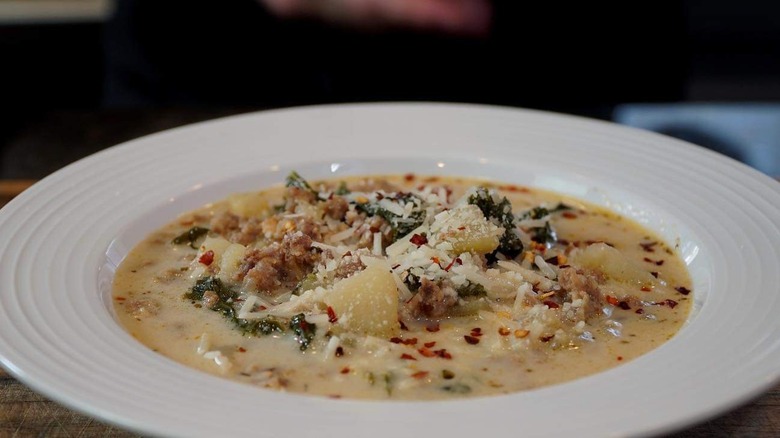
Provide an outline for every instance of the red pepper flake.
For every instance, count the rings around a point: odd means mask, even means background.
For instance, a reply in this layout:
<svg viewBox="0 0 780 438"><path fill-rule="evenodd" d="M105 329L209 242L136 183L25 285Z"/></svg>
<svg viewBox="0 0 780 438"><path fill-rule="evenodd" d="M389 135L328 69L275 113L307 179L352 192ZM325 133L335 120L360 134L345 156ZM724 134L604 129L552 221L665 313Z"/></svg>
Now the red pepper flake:
<svg viewBox="0 0 780 438"><path fill-rule="evenodd" d="M422 245L426 244L428 241L427 237L424 235L419 234L415 234L410 238L410 242L415 245L419 248Z"/></svg>
<svg viewBox="0 0 780 438"><path fill-rule="evenodd" d="M484 333L482 333L481 328L477 327L472 329L470 335L474 337L480 337L484 335Z"/></svg>
<svg viewBox="0 0 780 438"><path fill-rule="evenodd" d="M648 286L643 286L639 289L644 292L648 292L652 290L652 288Z"/></svg>
<svg viewBox="0 0 780 438"><path fill-rule="evenodd" d="M348 251L341 257L344 258L352 256L352 255L351 251Z"/></svg>
<svg viewBox="0 0 780 438"><path fill-rule="evenodd" d="M438 323L437 324L430 326L426 326L426 331L431 332L438 332L440 329L440 327Z"/></svg>
<svg viewBox="0 0 780 438"><path fill-rule="evenodd" d="M436 355L436 353L432 351L428 348L422 348L417 350L422 356L427 357L435 357Z"/></svg>
<svg viewBox="0 0 780 438"><path fill-rule="evenodd" d="M651 253L655 251L655 249L653 247L659 243L657 242L650 242L648 243L641 243L639 244L645 252L649 252Z"/></svg>
<svg viewBox="0 0 780 438"><path fill-rule="evenodd" d="M327 306L328 321L331 323L335 323L339 320L335 312L331 306Z"/></svg>
<svg viewBox="0 0 780 438"><path fill-rule="evenodd" d="M414 180L415 179L415 175L412 173L408 173L404 175L404 179L406 182L410 182Z"/></svg>
<svg viewBox="0 0 780 438"><path fill-rule="evenodd" d="M346 366L340 370L341 374L348 374L350 372L350 368L347 366Z"/></svg>
<svg viewBox="0 0 780 438"><path fill-rule="evenodd" d="M619 302L615 297L607 295L606 298L607 302L612 305L615 306L617 306Z"/></svg>
<svg viewBox="0 0 780 438"><path fill-rule="evenodd" d="M431 261L437 264L441 269L441 263L439 258L435 256L433 256L432 258L431 256Z"/></svg>
<svg viewBox="0 0 780 438"><path fill-rule="evenodd" d="M624 360L623 359L623 357L621 356L617 356L617 360L620 361Z"/></svg>
<svg viewBox="0 0 780 438"><path fill-rule="evenodd" d="M576 219L578 216L574 213L569 211L565 211L561 214L563 218L570 219Z"/></svg>
<svg viewBox="0 0 780 438"><path fill-rule="evenodd" d="M548 264L555 265L555 266L559 265L559 256L555 256L545 260Z"/></svg>
<svg viewBox="0 0 780 438"><path fill-rule="evenodd" d="M433 351L438 357L446 359L452 359L452 355L444 349L440 349L442 350L435 350Z"/></svg>
<svg viewBox="0 0 780 438"><path fill-rule="evenodd" d="M684 295L686 295L690 294L691 290L685 287L681 286L680 287L676 287L675 290Z"/></svg>
<svg viewBox="0 0 780 438"><path fill-rule="evenodd" d="M545 342L545 343L548 342L553 339L555 335L553 334L551 335L539 337L540 341Z"/></svg>
<svg viewBox="0 0 780 438"><path fill-rule="evenodd" d="M465 226L461 226L457 228L460 231L462 231L466 229L466 227Z"/></svg>
<svg viewBox="0 0 780 438"><path fill-rule="evenodd" d="M263 311L263 310L267 310L267 307L262 305L261 304L258 308L258 310Z"/></svg>
<svg viewBox="0 0 780 438"><path fill-rule="evenodd" d="M671 308L673 309L674 308L678 305L678 302L670 299L667 299L663 302Z"/></svg>
<svg viewBox="0 0 780 438"><path fill-rule="evenodd" d="M444 269L447 273L452 268L455 263L459 264L457 265L462 265L462 260L458 257L457 257L451 261L449 265L445 268Z"/></svg>
<svg viewBox="0 0 780 438"><path fill-rule="evenodd" d="M411 360L416 360L418 359L409 354L405 353L403 353L400 357L402 358L400 359Z"/></svg>
<svg viewBox="0 0 780 438"><path fill-rule="evenodd" d="M653 271L649 273L653 276L653 277L658 278L659 274L657 271Z"/></svg>
<svg viewBox="0 0 780 438"><path fill-rule="evenodd" d="M628 302L624 301L620 301L618 304L618 307L624 310L630 310L631 308Z"/></svg>
<svg viewBox="0 0 780 438"><path fill-rule="evenodd" d="M639 308L634 312L637 314L643 314L644 312L645 311L641 308Z"/></svg>
<svg viewBox="0 0 780 438"><path fill-rule="evenodd" d="M338 346L335 351L335 356L337 357L341 357L344 355L344 351L342 346Z"/></svg>
<svg viewBox="0 0 780 438"><path fill-rule="evenodd" d="M403 340L399 337L392 337L391 339L390 337L390 342L397 344L400 344Z"/></svg>
<svg viewBox="0 0 780 438"><path fill-rule="evenodd" d="M498 333L502 336L508 336L511 332L508 328L504 327L500 327L498 330Z"/></svg>
<svg viewBox="0 0 780 438"><path fill-rule="evenodd" d="M543 301L543 304L547 305L549 308L554 309L561 307L556 303L552 301L548 300L544 300L546 301Z"/></svg>
<svg viewBox="0 0 780 438"><path fill-rule="evenodd" d="M479 343L479 338L477 337L466 335L465 334L464 338L468 344L474 345Z"/></svg>
<svg viewBox="0 0 780 438"><path fill-rule="evenodd" d="M650 259L651 258L645 257L643 259L645 262L652 263L658 266L660 266L664 264L664 260L658 260L658 261Z"/></svg>
<svg viewBox="0 0 780 438"><path fill-rule="evenodd" d="M120 301L124 301L127 299L124 297L116 297L115 300Z"/></svg>
<svg viewBox="0 0 780 438"><path fill-rule="evenodd" d="M208 250L200 256L199 261L200 263L205 265L207 266L211 265L214 259L214 251L212 250Z"/></svg>
<svg viewBox="0 0 780 438"><path fill-rule="evenodd" d="M408 328L402 320L398 320L401 330L407 331L409 330Z"/></svg>
<svg viewBox="0 0 780 438"><path fill-rule="evenodd" d="M241 353L248 351L245 348L241 347L239 347L238 350L239 352L243 352Z"/></svg>
<svg viewBox="0 0 780 438"><path fill-rule="evenodd" d="M430 373L427 371L419 371L415 373L410 376L417 379L420 379L425 377Z"/></svg>
<svg viewBox="0 0 780 438"><path fill-rule="evenodd" d="M427 342L423 344L426 348L432 348L437 343L434 341L430 342Z"/></svg>

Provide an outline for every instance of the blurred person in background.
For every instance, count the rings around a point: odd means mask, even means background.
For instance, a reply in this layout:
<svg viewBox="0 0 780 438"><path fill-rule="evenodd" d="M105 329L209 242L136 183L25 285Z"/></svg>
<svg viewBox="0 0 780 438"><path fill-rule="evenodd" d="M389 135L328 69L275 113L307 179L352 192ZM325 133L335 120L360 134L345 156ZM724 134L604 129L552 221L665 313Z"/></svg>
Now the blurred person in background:
<svg viewBox="0 0 780 438"><path fill-rule="evenodd" d="M183 1L117 0L116 10L105 29L106 80L103 100L108 107L183 106L187 105L269 107L319 103L394 100L420 100L492 103L577 112L629 101L673 101L681 99L686 75L683 14L679 2L622 2L576 3L473 0L285 0Z"/></svg>

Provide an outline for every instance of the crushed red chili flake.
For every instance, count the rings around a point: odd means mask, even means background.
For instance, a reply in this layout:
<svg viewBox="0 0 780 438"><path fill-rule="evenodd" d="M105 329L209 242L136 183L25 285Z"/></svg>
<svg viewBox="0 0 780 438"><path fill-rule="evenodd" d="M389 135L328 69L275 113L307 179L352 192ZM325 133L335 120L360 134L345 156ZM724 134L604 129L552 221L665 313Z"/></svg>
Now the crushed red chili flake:
<svg viewBox="0 0 780 438"><path fill-rule="evenodd" d="M431 256L431 261L437 264L441 269L441 263L439 258L435 256L433 256L432 258Z"/></svg>
<svg viewBox="0 0 780 438"><path fill-rule="evenodd" d="M547 305L549 308L554 309L561 307L556 303L552 301L548 300L544 300L546 301L543 301L543 304Z"/></svg>
<svg viewBox="0 0 780 438"><path fill-rule="evenodd" d="M446 359L452 359L452 355L444 349L440 349L442 350L434 350L433 352L439 357Z"/></svg>
<svg viewBox="0 0 780 438"><path fill-rule="evenodd" d="M428 348L422 348L417 350L422 356L427 357L435 357L436 355L437 354Z"/></svg>
<svg viewBox="0 0 780 438"><path fill-rule="evenodd" d="M662 302L658 303L655 304L662 305L667 305L671 308L673 309L674 308L678 305L678 302L670 299L667 299Z"/></svg>
<svg viewBox="0 0 780 438"><path fill-rule="evenodd" d="M426 331L431 332L438 332L440 329L440 327L438 323L437 324L430 326L426 326Z"/></svg>
<svg viewBox="0 0 780 438"><path fill-rule="evenodd" d="M652 263L658 266L660 266L664 264L664 260L658 260L658 261L650 259L651 258L645 257L643 259L645 262Z"/></svg>
<svg viewBox="0 0 780 438"><path fill-rule="evenodd" d="M214 255L215 255L213 250L208 250L200 256L199 261L199 263L203 264L207 266L211 265L214 259Z"/></svg>
<svg viewBox="0 0 780 438"><path fill-rule="evenodd" d="M641 308L639 308L634 312L638 314L643 314L644 312L645 311Z"/></svg>
<svg viewBox="0 0 780 438"><path fill-rule="evenodd" d="M644 292L648 292L652 290L652 288L648 286L643 286L639 289Z"/></svg>
<svg viewBox="0 0 780 438"><path fill-rule="evenodd" d="M427 237L424 235L419 234L415 234L410 238L410 242L418 247L418 248L423 245L427 243L428 241Z"/></svg>
<svg viewBox="0 0 780 438"><path fill-rule="evenodd" d="M351 251L347 251L342 257L343 258L347 257L352 256L352 255Z"/></svg>
<svg viewBox="0 0 780 438"><path fill-rule="evenodd" d="M630 310L631 308L628 302L624 301L620 301L618 304L618 307L624 310Z"/></svg>
<svg viewBox="0 0 780 438"><path fill-rule="evenodd" d="M390 337L390 342L397 344L400 344L402 341L403 340L399 337L392 337L391 339Z"/></svg>
<svg viewBox="0 0 780 438"><path fill-rule="evenodd" d="M498 330L498 333L502 336L508 336L511 332L508 328L504 327L500 327Z"/></svg>
<svg viewBox="0 0 780 438"><path fill-rule="evenodd" d="M624 360L623 359L623 357L621 356L617 356L617 360L620 361Z"/></svg>
<svg viewBox="0 0 780 438"><path fill-rule="evenodd" d="M459 264L457 265L462 265L462 260L458 257L457 257L451 261L449 265L445 268L444 269L447 273L452 268L455 263Z"/></svg>
<svg viewBox="0 0 780 438"><path fill-rule="evenodd" d="M399 319L398 321L400 326L401 330L408 331L408 328L403 321Z"/></svg>
<svg viewBox="0 0 780 438"><path fill-rule="evenodd" d="M115 299L118 301L124 301L127 299L124 297L116 297Z"/></svg>
<svg viewBox="0 0 780 438"><path fill-rule="evenodd" d="M437 343L434 341L430 342L427 342L423 344L426 348L432 348Z"/></svg>
<svg viewBox="0 0 780 438"><path fill-rule="evenodd" d="M466 335L464 335L464 338L468 344L474 345L479 343L479 338L477 337Z"/></svg>
<svg viewBox="0 0 780 438"><path fill-rule="evenodd" d="M559 257L557 256L546 259L545 260L546 263L557 266L559 263Z"/></svg>
<svg viewBox="0 0 780 438"><path fill-rule="evenodd" d="M408 182L410 182L414 180L415 179L415 175L411 173L409 173L404 175L404 180Z"/></svg>
<svg viewBox="0 0 780 438"><path fill-rule="evenodd" d="M350 368L349 367L345 367L343 368L342 368L340 372L342 373L340 374L346 374L350 372Z"/></svg>
<svg viewBox="0 0 780 438"><path fill-rule="evenodd" d="M243 352L241 353L248 351L245 348L241 347L239 347L238 350L239 352Z"/></svg>
<svg viewBox="0 0 780 438"><path fill-rule="evenodd" d="M653 247L659 243L657 242L650 242L648 243L641 243L639 244L645 252L654 252L655 250Z"/></svg>
<svg viewBox="0 0 780 438"><path fill-rule="evenodd" d="M657 271L651 271L650 273L653 277L658 278L659 274Z"/></svg>
<svg viewBox="0 0 780 438"><path fill-rule="evenodd" d="M430 373L427 371L419 371L415 373L410 376L417 379L420 379L425 377Z"/></svg>
<svg viewBox="0 0 780 438"><path fill-rule="evenodd" d="M554 335L543 336L538 339L543 342L548 342L552 339L553 339L555 335L553 334Z"/></svg>
<svg viewBox="0 0 780 438"><path fill-rule="evenodd" d="M675 287L675 290L684 295L686 295L690 294L691 290L685 287L681 286L679 287Z"/></svg>
<svg viewBox="0 0 780 438"><path fill-rule="evenodd" d="M563 218L570 219L576 219L578 216L574 213L569 211L565 211L561 214Z"/></svg>
<svg viewBox="0 0 780 438"><path fill-rule="evenodd" d="M327 306L328 321L331 323L335 323L339 320L335 312L331 306Z"/></svg>
<svg viewBox="0 0 780 438"><path fill-rule="evenodd" d="M341 357L345 354L344 353L343 347L339 346L338 346L335 351L335 356L337 357Z"/></svg>
<svg viewBox="0 0 780 438"><path fill-rule="evenodd" d="M418 359L409 354L405 353L403 353L400 357L402 358L400 359L411 360L416 360Z"/></svg>
<svg viewBox="0 0 780 438"><path fill-rule="evenodd" d="M617 306L619 302L615 297L607 295L606 298L607 302L612 305L615 306Z"/></svg>

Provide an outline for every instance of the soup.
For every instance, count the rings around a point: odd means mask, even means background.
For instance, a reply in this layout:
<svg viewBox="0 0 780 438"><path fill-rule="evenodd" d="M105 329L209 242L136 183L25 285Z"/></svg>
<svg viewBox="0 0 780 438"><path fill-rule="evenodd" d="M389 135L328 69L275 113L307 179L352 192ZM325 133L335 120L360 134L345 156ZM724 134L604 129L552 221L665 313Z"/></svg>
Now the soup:
<svg viewBox="0 0 780 438"><path fill-rule="evenodd" d="M182 216L149 236L132 250L116 271L113 294L117 317L129 333L151 349L187 366L264 388L338 398L424 400L509 393L559 383L605 370L648 352L674 336L690 313L692 285L684 263L670 246L632 220L577 199L537 189L464 178L408 175L355 177L311 183L292 172L284 185L253 193L240 193Z"/></svg>

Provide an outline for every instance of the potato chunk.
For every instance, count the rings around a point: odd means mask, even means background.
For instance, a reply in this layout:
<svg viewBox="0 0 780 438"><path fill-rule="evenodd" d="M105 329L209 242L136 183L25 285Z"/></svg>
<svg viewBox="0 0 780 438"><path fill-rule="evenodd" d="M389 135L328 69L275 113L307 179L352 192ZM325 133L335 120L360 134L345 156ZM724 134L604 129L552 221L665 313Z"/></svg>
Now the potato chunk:
<svg viewBox="0 0 780 438"><path fill-rule="evenodd" d="M246 247L235 242L227 247L222 254L219 266L220 266L220 270L218 276L219 279L226 283L233 282L233 278L240 266L246 252Z"/></svg>
<svg viewBox="0 0 780 438"><path fill-rule="evenodd" d="M228 199L229 208L231 212L239 216L247 218L264 216L270 209L268 201L262 193L258 192L250 192L248 193L239 193L230 195Z"/></svg>
<svg viewBox="0 0 780 438"><path fill-rule="evenodd" d="M485 254L493 251L499 246L499 237L503 234L504 230L487 220L477 205L460 205L451 210L440 213L432 226L432 231L439 233L439 240L452 243L453 251L457 254L468 252L479 254Z"/></svg>
<svg viewBox="0 0 780 438"><path fill-rule="evenodd" d="M568 261L573 265L603 273L609 279L622 283L649 287L653 287L657 284L657 280L647 271L637 266L628 259L618 250L610 246L603 243L597 243L588 246L584 249L572 251Z"/></svg>
<svg viewBox="0 0 780 438"><path fill-rule="evenodd" d="M334 332L343 331L387 338L397 335L401 329L398 320L398 294L392 274L380 265L373 265L337 283L328 294L324 300L327 305L332 307L338 318L338 322L334 325Z"/></svg>

